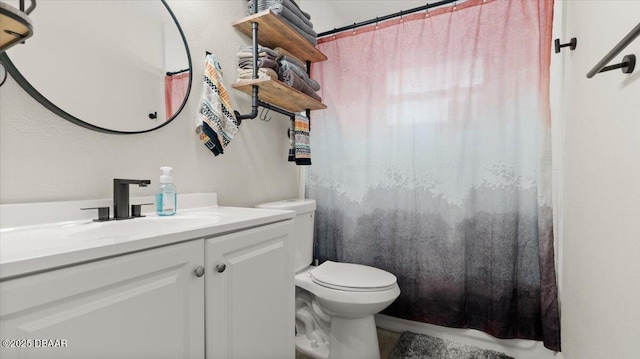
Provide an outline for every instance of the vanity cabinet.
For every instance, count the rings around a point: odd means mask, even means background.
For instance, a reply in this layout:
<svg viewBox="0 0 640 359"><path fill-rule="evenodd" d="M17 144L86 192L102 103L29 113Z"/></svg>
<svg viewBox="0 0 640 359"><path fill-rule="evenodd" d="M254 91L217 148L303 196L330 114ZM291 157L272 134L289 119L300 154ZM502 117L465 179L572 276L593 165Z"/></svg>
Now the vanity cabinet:
<svg viewBox="0 0 640 359"><path fill-rule="evenodd" d="M3 340L23 339L16 344L26 347L6 347L4 341L0 357L8 358L204 358L204 277L197 277L194 270L203 264L204 240L197 240L46 272L3 282L0 287L0 332ZM55 342L42 343L42 340L59 340L60 347L42 348Z"/></svg>
<svg viewBox="0 0 640 359"><path fill-rule="evenodd" d="M294 309L295 291L293 261L294 256L290 233L293 229L293 221L287 221L232 234L207 239L205 253L207 268L205 279L205 290L207 319L206 324L206 347L207 359L232 358L267 358L280 359L295 358L295 329Z"/></svg>
<svg viewBox="0 0 640 359"><path fill-rule="evenodd" d="M202 238L136 252L7 280L0 283L0 331L2 339L22 339L17 345L31 346L26 348L1 347L0 358L172 358L223 358L227 359L258 358L286 359L295 357L294 332L294 293L292 232L294 220L289 219L216 236ZM57 345L61 347L42 348L45 339L48 346Z"/></svg>

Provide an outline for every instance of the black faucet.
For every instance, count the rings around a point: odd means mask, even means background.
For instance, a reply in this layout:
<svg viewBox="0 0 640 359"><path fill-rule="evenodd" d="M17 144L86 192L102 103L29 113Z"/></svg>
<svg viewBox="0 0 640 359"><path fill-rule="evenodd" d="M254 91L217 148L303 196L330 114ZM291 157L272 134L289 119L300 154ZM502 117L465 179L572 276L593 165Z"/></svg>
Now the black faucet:
<svg viewBox="0 0 640 359"><path fill-rule="evenodd" d="M138 185L141 187L145 187L152 182L149 180L141 180L119 179L114 179L113 182L114 215L114 219L118 220L121 219L126 219L133 218L130 216L129 199L129 185L134 184Z"/></svg>

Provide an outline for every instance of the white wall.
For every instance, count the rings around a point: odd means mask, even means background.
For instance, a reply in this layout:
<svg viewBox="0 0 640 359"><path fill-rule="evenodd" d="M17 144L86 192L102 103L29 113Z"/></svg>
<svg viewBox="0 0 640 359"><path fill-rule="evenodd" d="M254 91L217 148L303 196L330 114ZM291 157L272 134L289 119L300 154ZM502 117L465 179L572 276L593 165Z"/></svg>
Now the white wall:
<svg viewBox="0 0 640 359"><path fill-rule="evenodd" d="M395 0L391 1L385 0L341 0L337 1L315 0L296 0L304 10L311 14L315 30L319 33L333 29L372 19L401 11L423 6L428 2L420 0ZM462 2L467 0L459 0Z"/></svg>
<svg viewBox="0 0 640 359"><path fill-rule="evenodd" d="M562 325L563 354L566 359L637 358L640 352L640 240L640 67L631 75L624 75L619 70L600 74L591 79L586 78L586 73L640 21L640 1L572 1L566 1L566 39L577 36L578 44L576 51L565 53L565 118L563 199L564 205L561 309ZM636 39L622 54L633 53L640 58L640 39Z"/></svg>
<svg viewBox="0 0 640 359"><path fill-rule="evenodd" d="M203 61L206 49L213 52L223 66L225 81L236 109L243 113L250 112L250 97L232 89L231 85L236 79L237 47L251 41L232 28L231 21L246 16L246 1L185 1L169 0L169 4L180 22L190 47L194 72L194 82L189 100L183 112L171 124L150 133L134 135L113 135L94 132L73 124L53 114L33 99L10 78L0 89L0 204L10 203L107 198L112 197L112 178L152 179L152 186L148 188L132 187L132 196L154 195L161 165L174 166L174 180L180 193L217 192L222 205L249 206L265 201L297 197L298 179L296 166L286 161L288 144L286 133L289 123L285 117L272 113L273 120L267 123L257 120L246 121L242 126L239 134L221 156L215 157L198 140L192 128L202 90ZM39 30L35 23L35 34Z"/></svg>

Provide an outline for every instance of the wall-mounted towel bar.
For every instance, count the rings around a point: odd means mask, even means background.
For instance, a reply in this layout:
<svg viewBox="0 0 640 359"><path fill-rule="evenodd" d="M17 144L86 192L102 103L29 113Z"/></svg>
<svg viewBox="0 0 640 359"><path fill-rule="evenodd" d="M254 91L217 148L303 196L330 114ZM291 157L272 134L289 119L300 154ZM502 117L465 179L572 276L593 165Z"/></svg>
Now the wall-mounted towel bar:
<svg viewBox="0 0 640 359"><path fill-rule="evenodd" d="M166 72L167 77L168 76L171 76L187 72L188 71L190 71L190 69L183 69L178 71L172 72ZM209 54L208 51L207 54Z"/></svg>
<svg viewBox="0 0 640 359"><path fill-rule="evenodd" d="M623 62L610 66L606 66L609 62L619 54L623 50L635 39L640 35L640 23L639 23L608 53L587 73L586 77L591 78L598 73L612 70L620 68L625 73L629 73L633 72L635 65L635 55L631 54L624 57Z"/></svg>

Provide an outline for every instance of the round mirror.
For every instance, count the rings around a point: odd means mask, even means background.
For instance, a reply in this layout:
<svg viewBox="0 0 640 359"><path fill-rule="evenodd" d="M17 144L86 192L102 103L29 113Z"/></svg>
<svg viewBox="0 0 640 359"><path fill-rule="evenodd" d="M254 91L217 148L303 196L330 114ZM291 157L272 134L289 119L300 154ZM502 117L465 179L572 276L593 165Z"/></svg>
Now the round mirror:
<svg viewBox="0 0 640 359"><path fill-rule="evenodd" d="M187 43L179 23L165 1L133 0L126 1L98 0L69 1L65 0L38 1L37 9L30 15L34 28L34 35L23 45L17 45L0 55L0 59L14 79L34 98L58 115L81 126L102 132L117 133L143 133L162 127L176 117L185 105L190 91L192 76L191 60Z"/></svg>

